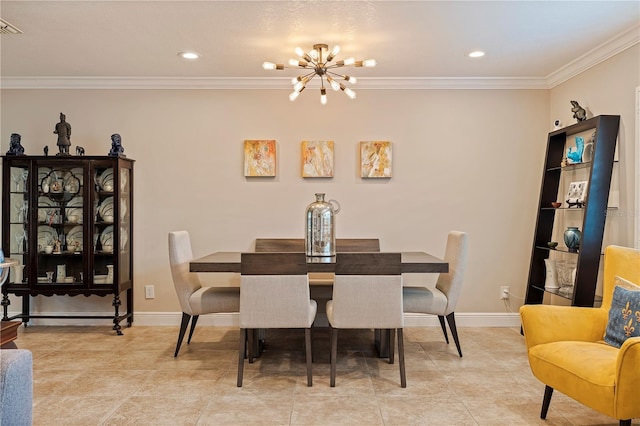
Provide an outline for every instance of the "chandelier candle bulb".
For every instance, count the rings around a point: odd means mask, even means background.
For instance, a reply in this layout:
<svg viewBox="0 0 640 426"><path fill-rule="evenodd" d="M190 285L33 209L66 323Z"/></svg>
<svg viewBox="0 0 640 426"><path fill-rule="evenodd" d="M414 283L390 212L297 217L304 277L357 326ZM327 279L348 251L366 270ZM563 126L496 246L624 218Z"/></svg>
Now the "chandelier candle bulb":
<svg viewBox="0 0 640 426"><path fill-rule="evenodd" d="M339 45L335 45L331 52L327 58L327 62L329 62L340 52L340 48Z"/></svg>

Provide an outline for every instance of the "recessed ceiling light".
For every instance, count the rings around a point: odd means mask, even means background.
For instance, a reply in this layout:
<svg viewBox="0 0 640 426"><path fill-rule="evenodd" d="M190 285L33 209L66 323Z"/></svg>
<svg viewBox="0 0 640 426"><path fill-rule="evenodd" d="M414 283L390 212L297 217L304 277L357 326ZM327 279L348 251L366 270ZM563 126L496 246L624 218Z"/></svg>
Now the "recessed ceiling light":
<svg viewBox="0 0 640 426"><path fill-rule="evenodd" d="M181 52L177 55L184 59L189 59L191 60L198 59L200 55L198 53L194 52Z"/></svg>
<svg viewBox="0 0 640 426"><path fill-rule="evenodd" d="M484 56L485 54L485 52L481 51L474 51L472 52L471 52L467 55L471 58L479 58Z"/></svg>

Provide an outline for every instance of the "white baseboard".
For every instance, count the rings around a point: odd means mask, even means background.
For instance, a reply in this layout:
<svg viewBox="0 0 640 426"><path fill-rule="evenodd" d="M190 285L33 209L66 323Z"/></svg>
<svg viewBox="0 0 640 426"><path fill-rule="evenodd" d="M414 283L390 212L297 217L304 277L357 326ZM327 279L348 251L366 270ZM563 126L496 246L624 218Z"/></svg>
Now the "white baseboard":
<svg viewBox="0 0 640 426"><path fill-rule="evenodd" d="M519 313L458 313L456 317L456 326L461 327L520 327ZM134 312L134 325L147 326L179 326L183 314L179 312ZM45 325L49 326L56 325L80 326L95 325L109 325L113 323L108 319L53 319L47 318L37 319L30 320L30 325ZM238 327L238 313L223 313L216 314L202 315L198 321L198 326L215 326ZM405 327L440 327L437 316L416 314L405 314ZM83 315L90 315L109 316L114 312L97 312L93 313L85 312L41 312L33 315L57 315L64 316ZM18 314L18 312L10 312L9 317ZM122 321L121 326L126 327L126 321Z"/></svg>

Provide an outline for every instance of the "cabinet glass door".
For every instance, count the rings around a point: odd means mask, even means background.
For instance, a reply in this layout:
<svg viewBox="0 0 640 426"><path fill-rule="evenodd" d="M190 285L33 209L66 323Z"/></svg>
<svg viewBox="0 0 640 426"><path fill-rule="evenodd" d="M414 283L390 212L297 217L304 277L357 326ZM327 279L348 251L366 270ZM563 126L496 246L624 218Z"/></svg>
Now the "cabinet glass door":
<svg viewBox="0 0 640 426"><path fill-rule="evenodd" d="M132 256L131 249L131 208L132 202L131 179L131 170L127 168L120 168L120 186L119 209L119 221L120 243L118 260L119 260L118 266L119 268L118 274L120 283L130 282L132 280L131 271L131 260Z"/></svg>
<svg viewBox="0 0 640 426"><path fill-rule="evenodd" d="M11 268L9 280L14 283L19 284L26 282L25 266L28 262L28 237L29 219L28 214L29 210L28 195L29 170L27 165L23 166L12 166L10 169L11 182L9 182L10 192L9 201L10 231L9 252L4 255L18 261L19 265Z"/></svg>
<svg viewBox="0 0 640 426"><path fill-rule="evenodd" d="M83 233L84 213L84 199L83 195L84 179L83 168L70 166L68 167L57 165L51 168L40 164L37 168L37 231L35 245L37 252L37 280L39 285L51 284L77 286L83 283L83 262L84 240Z"/></svg>
<svg viewBox="0 0 640 426"><path fill-rule="evenodd" d="M96 286L105 285L112 285L114 281L115 253L117 249L114 244L116 235L115 236L114 224L117 218L115 191L116 177L114 174L114 168L110 166L96 164L92 171L94 183L93 205L94 229L94 235L93 248L94 252L93 267L93 282Z"/></svg>

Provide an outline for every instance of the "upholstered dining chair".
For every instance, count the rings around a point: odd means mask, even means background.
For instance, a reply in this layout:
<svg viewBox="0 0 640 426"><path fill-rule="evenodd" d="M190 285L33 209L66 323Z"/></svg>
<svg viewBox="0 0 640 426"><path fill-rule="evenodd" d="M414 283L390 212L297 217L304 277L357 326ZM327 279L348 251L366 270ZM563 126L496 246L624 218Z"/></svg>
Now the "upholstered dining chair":
<svg viewBox="0 0 640 426"><path fill-rule="evenodd" d="M227 313L239 312L240 298L239 288L227 287L203 287L197 274L189 271L189 263L193 258L190 236L187 231L175 231L169 233L168 241L170 266L175 289L182 311L182 319L174 357L178 355L185 333L190 321L191 326L187 342L189 345L200 314Z"/></svg>
<svg viewBox="0 0 640 426"><path fill-rule="evenodd" d="M404 323L402 293L401 253L337 253L333 297L325 306L330 327L331 352L330 357L330 386L335 387L338 333L338 329L375 329L388 330L390 334L389 343L389 363L394 364L394 353L395 337L397 333L401 388L406 386L403 331Z"/></svg>
<svg viewBox="0 0 640 426"><path fill-rule="evenodd" d="M305 344L307 375L307 385L312 387L312 362L311 329L317 310L317 302L310 298L309 283L305 253L241 253L240 310L239 320L240 326L240 344L239 348L237 386L242 387L245 356L248 352L249 363L253 362L255 336L258 329L304 328L305 332ZM247 341L249 347L247 352Z"/></svg>
<svg viewBox="0 0 640 426"><path fill-rule="evenodd" d="M434 288L408 286L403 289L404 313L413 313L437 315L447 344L449 343L445 322L446 318L458 352L459 356L462 357L460 344L455 321L455 308L461 292L467 262L468 240L468 234L460 231L450 231L448 235L444 258L449 263L449 273L440 273Z"/></svg>
<svg viewBox="0 0 640 426"><path fill-rule="evenodd" d="M533 375L545 385L545 389L540 417L546 418L554 389L599 412L619 420L620 425L630 426L633 418L640 418L640 313L640 250L612 245L605 248L604 259L602 305L596 308L588 307L546 305L525 305L520 308L520 313L530 367Z"/></svg>

